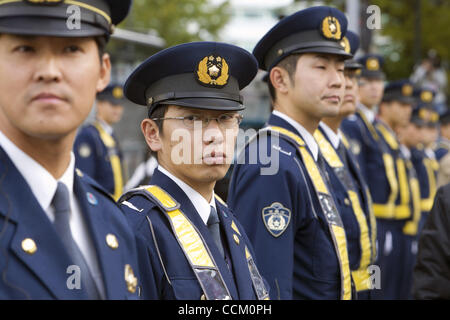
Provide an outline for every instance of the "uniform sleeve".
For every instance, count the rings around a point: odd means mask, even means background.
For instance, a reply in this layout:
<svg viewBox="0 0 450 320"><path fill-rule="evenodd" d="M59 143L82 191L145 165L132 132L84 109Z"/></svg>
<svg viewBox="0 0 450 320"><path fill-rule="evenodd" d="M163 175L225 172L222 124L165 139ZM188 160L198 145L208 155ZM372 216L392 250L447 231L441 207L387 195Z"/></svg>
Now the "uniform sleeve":
<svg viewBox="0 0 450 320"><path fill-rule="evenodd" d="M274 175L263 175L260 170L262 166L255 164L237 164L232 175L228 199L228 203L238 219L243 226L255 252L258 269L269 284L271 299L292 299L294 259L294 238L298 221L299 199L298 176L292 173L289 169L292 164L286 163L294 160L280 153L279 171ZM284 221L270 221L274 208L282 208L284 215Z"/></svg>
<svg viewBox="0 0 450 320"><path fill-rule="evenodd" d="M344 133L348 139L350 144L350 150L353 154L358 162L361 172L366 180L367 182L367 176L366 172L367 168L366 166L367 160L365 156L367 151L366 143L362 129L358 123L355 116L353 116L353 120L345 119L342 123L340 128Z"/></svg>
<svg viewBox="0 0 450 320"><path fill-rule="evenodd" d="M139 271L140 271L141 295L142 299L147 300L157 300L162 298L164 294L164 287L168 284L163 271L159 258L156 247L146 215L138 212L123 204L121 204L121 208L124 212L129 224L131 227L135 236L137 251Z"/></svg>
<svg viewBox="0 0 450 320"><path fill-rule="evenodd" d="M76 165L82 172L90 176L91 178L96 179L96 172L98 167L97 162L98 162L97 155L97 148L95 140L93 136L86 129L82 129L77 136L75 141L73 150L75 155Z"/></svg>
<svg viewBox="0 0 450 320"><path fill-rule="evenodd" d="M445 187L439 189L432 209L429 214L428 218L420 237L419 242L419 247L416 265L414 269L413 280L413 294L416 299L450 299L450 201L450 184Z"/></svg>

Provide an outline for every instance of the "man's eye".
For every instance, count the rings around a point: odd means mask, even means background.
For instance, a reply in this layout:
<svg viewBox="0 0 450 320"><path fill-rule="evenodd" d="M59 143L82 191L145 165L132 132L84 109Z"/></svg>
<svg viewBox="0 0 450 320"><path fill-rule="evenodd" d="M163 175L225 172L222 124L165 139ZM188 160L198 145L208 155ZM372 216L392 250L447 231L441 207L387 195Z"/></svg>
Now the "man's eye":
<svg viewBox="0 0 450 320"><path fill-rule="evenodd" d="M75 45L71 45L66 47L65 46L64 51L70 53L74 53L82 50L81 49L79 46Z"/></svg>
<svg viewBox="0 0 450 320"><path fill-rule="evenodd" d="M185 119L189 121L201 121L201 117L196 115L188 115L190 116L186 116Z"/></svg>
<svg viewBox="0 0 450 320"><path fill-rule="evenodd" d="M19 52L24 52L22 53L29 52L33 52L35 51L33 47L28 45L21 45L14 48L14 51Z"/></svg>

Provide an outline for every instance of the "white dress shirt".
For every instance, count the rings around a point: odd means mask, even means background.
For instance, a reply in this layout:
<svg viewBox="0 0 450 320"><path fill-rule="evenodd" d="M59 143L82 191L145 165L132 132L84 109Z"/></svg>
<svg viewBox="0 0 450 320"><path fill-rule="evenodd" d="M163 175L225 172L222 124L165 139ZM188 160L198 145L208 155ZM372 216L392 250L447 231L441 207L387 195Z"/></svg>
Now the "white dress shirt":
<svg viewBox="0 0 450 320"><path fill-rule="evenodd" d="M364 105L361 103L358 104L358 109L362 112L370 123L373 123L375 120L376 115L374 111L368 108Z"/></svg>
<svg viewBox="0 0 450 320"><path fill-rule="evenodd" d="M210 207L212 206L217 212L215 201L214 190L212 191L212 195L211 200L209 203L203 196L187 184L180 179L175 176L165 169L160 165L158 165L158 170L164 174L176 183L180 187L190 200L193 205L200 216L202 220L206 225L211 211Z"/></svg>
<svg viewBox="0 0 450 320"><path fill-rule="evenodd" d="M296 129L305 142L312 154L315 161L317 161L318 157L319 148L317 143L314 138L303 126L293 119L287 115L275 109L272 113L277 116L285 120L286 121Z"/></svg>
<svg viewBox="0 0 450 320"><path fill-rule="evenodd" d="M341 142L342 136L340 131L338 129L338 133L335 133L328 125L323 122L320 122L319 125L323 130L326 136L330 141L334 149L337 150Z"/></svg>
<svg viewBox="0 0 450 320"><path fill-rule="evenodd" d="M94 245L83 217L79 206L78 201L75 197L73 190L75 167L75 158L73 152L71 152L70 163L62 176L57 180L43 167L28 155L21 150L0 131L0 145L7 154L27 183L36 199L52 223L54 220L54 209L51 203L57 188L58 181L64 183L69 191L71 212L70 223L73 239L77 244L83 255L95 281L102 297L105 297L102 277L98 262Z"/></svg>

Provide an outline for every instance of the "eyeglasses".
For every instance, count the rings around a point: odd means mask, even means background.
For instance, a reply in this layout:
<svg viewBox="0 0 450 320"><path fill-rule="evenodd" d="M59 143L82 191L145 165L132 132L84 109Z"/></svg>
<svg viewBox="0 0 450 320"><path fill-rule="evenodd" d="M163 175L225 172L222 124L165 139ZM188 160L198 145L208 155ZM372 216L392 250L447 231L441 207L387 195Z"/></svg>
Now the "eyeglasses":
<svg viewBox="0 0 450 320"><path fill-rule="evenodd" d="M155 118L150 119L155 121L168 120L182 120L184 125L188 128L193 129L196 122L197 123L201 122L202 128L206 128L209 124L211 120L216 120L221 128L232 128L238 126L241 122L243 118L242 114L236 113L227 113L215 118L206 117L199 115L190 115L182 117L177 117Z"/></svg>

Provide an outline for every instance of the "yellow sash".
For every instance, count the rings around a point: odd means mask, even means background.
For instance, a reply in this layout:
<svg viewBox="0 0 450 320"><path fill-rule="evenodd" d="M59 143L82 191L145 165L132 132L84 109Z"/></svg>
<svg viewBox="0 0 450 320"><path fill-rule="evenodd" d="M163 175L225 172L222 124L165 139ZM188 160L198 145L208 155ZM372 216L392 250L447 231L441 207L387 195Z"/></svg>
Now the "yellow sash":
<svg viewBox="0 0 450 320"><path fill-rule="evenodd" d="M413 173L414 169L412 164L410 160L407 160L408 171L412 173L409 174L409 181L411 193L413 214L412 219L406 222L403 228L403 233L407 235L415 236L418 231L418 226L421 216L421 200L420 187L419 182L415 174Z"/></svg>
<svg viewBox="0 0 450 320"><path fill-rule="evenodd" d="M207 300L231 300L231 295L215 262L206 243L196 228L192 223L179 208L179 204L165 191L161 188L155 185L151 185L144 188L148 195L154 200L164 209L171 226L173 232L200 284ZM245 248L247 264L250 274L254 290L259 300L269 300L268 292L251 255L246 246ZM233 221L232 227L239 235L240 233ZM223 203L221 199L216 196L216 198Z"/></svg>
<svg viewBox="0 0 450 320"><path fill-rule="evenodd" d="M114 152L108 152L109 159L112 167L114 182L114 191L113 198L117 201L121 195L123 191L123 181L121 164L119 156ZM105 145L108 150L116 148L116 143L113 137L106 132L100 124L96 121L95 126L99 132L101 140Z"/></svg>
<svg viewBox="0 0 450 320"><path fill-rule="evenodd" d="M346 234L338 211L337 210L333 199L323 178L319 168L306 147L304 142L301 137L292 132L281 127L270 126L267 129L272 132L279 134L289 140L293 141L297 144L299 151L315 190L325 218L327 221L340 267L341 283L341 300L351 300L351 275L348 256Z"/></svg>
<svg viewBox="0 0 450 320"><path fill-rule="evenodd" d="M375 259L377 251L376 246L377 231L375 214L374 214L372 197L371 196L370 191L367 185L366 185L364 191L368 202L368 206L370 223L371 229L370 227L371 233L370 231L371 237L372 259ZM342 131L341 133L342 141L344 145L347 150L350 150L350 145L346 136Z"/></svg>
<svg viewBox="0 0 450 320"><path fill-rule="evenodd" d="M423 160L423 165L424 165L426 169L429 186L429 191L428 198L422 199L421 200L421 210L425 212L429 212L431 209L433 205L435 195L437 190L435 170L437 171L439 167L439 164L435 159L425 158Z"/></svg>
<svg viewBox="0 0 450 320"><path fill-rule="evenodd" d="M336 173L337 177L341 177L341 175L346 175L341 180L344 184L354 213L358 223L360 231L360 239L361 257L359 267L359 269L352 271L352 275L355 285L357 291L361 291L370 289L370 285L368 267L373 261L372 254L372 244L369 235L369 230L366 218L360 203L357 191L349 182L351 178L349 172L345 167L336 151L329 141L325 137L320 130L316 130L314 136L324 157L327 162L333 169Z"/></svg>

